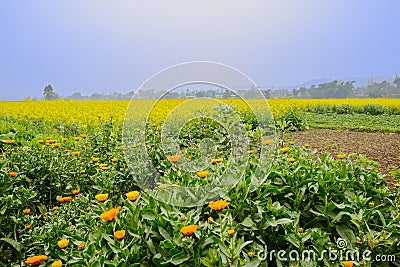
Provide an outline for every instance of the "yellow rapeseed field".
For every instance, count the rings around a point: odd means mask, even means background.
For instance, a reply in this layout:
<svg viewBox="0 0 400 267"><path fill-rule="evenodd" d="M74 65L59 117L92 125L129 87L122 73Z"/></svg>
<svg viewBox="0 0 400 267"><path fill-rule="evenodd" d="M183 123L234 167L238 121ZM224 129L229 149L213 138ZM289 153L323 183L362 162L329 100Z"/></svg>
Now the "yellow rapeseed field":
<svg viewBox="0 0 400 267"><path fill-rule="evenodd" d="M112 120L117 123L122 123L129 105L129 110L137 115L146 115L146 111L153 109L150 116L154 120L159 120L164 118L180 105L194 109L203 110L217 105L222 102L236 106L243 110L250 109L246 104L250 103L251 108L259 111L263 110L267 111L271 109L274 115L280 114L292 108L305 109L314 107L318 105L340 105L347 104L356 107L360 107L366 104L375 104L392 108L400 108L400 99L387 99L382 98L378 99L269 99L268 101L259 99L252 99L244 101L236 99L212 100L168 99L159 101L151 100L135 100L131 103L127 100L99 100L77 101L68 100L46 101L38 101L0 102L0 114L3 116L13 117L19 119L33 118L35 119L42 118L47 121L57 121L78 122L83 124L92 125L98 124L99 120ZM185 112L180 111L179 113L184 117Z"/></svg>

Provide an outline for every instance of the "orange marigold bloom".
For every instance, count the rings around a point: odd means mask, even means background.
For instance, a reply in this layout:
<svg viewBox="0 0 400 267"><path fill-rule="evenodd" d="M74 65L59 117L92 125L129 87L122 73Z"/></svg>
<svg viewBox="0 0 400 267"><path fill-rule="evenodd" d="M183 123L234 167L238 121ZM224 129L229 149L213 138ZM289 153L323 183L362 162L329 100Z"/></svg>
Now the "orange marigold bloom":
<svg viewBox="0 0 400 267"><path fill-rule="evenodd" d="M182 155L169 155L171 156L167 156L167 158L170 162L174 163L178 162L181 156Z"/></svg>
<svg viewBox="0 0 400 267"><path fill-rule="evenodd" d="M83 243L79 244L78 247L79 249L83 249L85 246L85 244Z"/></svg>
<svg viewBox="0 0 400 267"><path fill-rule="evenodd" d="M344 261L340 263L346 267L353 267L353 262L351 261Z"/></svg>
<svg viewBox="0 0 400 267"><path fill-rule="evenodd" d="M126 194L127 198L132 201L136 200L139 196L140 194L140 192L138 191L132 191L127 193Z"/></svg>
<svg viewBox="0 0 400 267"><path fill-rule="evenodd" d="M214 210L216 211L220 211L226 208L230 203L225 200L219 199L221 200L219 200L212 202L209 203L209 207Z"/></svg>
<svg viewBox="0 0 400 267"><path fill-rule="evenodd" d="M14 177L18 174L15 172L11 172L9 173L10 177Z"/></svg>
<svg viewBox="0 0 400 267"><path fill-rule="evenodd" d="M59 241L58 240L57 246L58 244L58 247L62 249L67 247L69 243L69 240L67 239L63 239Z"/></svg>
<svg viewBox="0 0 400 267"><path fill-rule="evenodd" d="M181 228L180 232L186 236L189 236L193 234L198 228L198 226L196 225L187 225L189 226L185 226Z"/></svg>
<svg viewBox="0 0 400 267"><path fill-rule="evenodd" d="M72 200L72 197L70 196L65 197L59 198L59 202L64 203L64 202L68 202Z"/></svg>
<svg viewBox="0 0 400 267"><path fill-rule="evenodd" d="M29 214L31 211L32 210L28 208L23 210L23 214Z"/></svg>
<svg viewBox="0 0 400 267"><path fill-rule="evenodd" d="M29 230L31 227L31 225L26 225L25 228L27 230Z"/></svg>
<svg viewBox="0 0 400 267"><path fill-rule="evenodd" d="M72 190L72 194L76 195L80 193L80 190L76 189L77 190Z"/></svg>
<svg viewBox="0 0 400 267"><path fill-rule="evenodd" d="M118 208L112 208L112 209L102 213L99 217L106 221L110 221L114 220L118 213L119 213L120 207L116 207Z"/></svg>
<svg viewBox="0 0 400 267"><path fill-rule="evenodd" d="M43 262L47 260L48 257L45 255L40 255L36 256L28 257L26 261L25 262L26 264L31 265L38 265Z"/></svg>
<svg viewBox="0 0 400 267"><path fill-rule="evenodd" d="M125 230L119 230L114 232L114 237L118 240L120 240L124 238L125 236Z"/></svg>

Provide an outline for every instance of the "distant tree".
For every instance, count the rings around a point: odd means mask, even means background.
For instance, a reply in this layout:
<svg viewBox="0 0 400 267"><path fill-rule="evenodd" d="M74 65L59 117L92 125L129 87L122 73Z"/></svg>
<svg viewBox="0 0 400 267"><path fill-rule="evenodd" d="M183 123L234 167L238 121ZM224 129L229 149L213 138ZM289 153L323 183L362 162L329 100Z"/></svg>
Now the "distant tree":
<svg viewBox="0 0 400 267"><path fill-rule="evenodd" d="M396 77L393 82L393 84L397 87L395 88L400 88L400 78L396 73Z"/></svg>
<svg viewBox="0 0 400 267"><path fill-rule="evenodd" d="M48 86L45 86L43 93L45 101L46 100L53 100L58 98L56 97L58 97L53 88L51 85L46 85Z"/></svg>
<svg viewBox="0 0 400 267"><path fill-rule="evenodd" d="M77 92L73 93L70 97L70 99L74 100L78 100L82 99L82 94L80 92Z"/></svg>

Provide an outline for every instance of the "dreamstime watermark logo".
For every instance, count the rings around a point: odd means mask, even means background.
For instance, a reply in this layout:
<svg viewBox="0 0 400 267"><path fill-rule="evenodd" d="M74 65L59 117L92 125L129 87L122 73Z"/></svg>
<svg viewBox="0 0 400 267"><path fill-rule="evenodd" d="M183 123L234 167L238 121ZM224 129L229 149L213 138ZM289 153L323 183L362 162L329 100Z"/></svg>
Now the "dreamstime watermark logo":
<svg viewBox="0 0 400 267"><path fill-rule="evenodd" d="M319 252L312 250L292 250L288 251L284 250L271 250L269 251L266 245L263 250L260 250L257 254L258 259L262 261L273 261L276 259L280 261L321 261L327 260L333 263L334 262L352 261L361 262L359 261L369 262L373 261L378 262L396 262L396 255L377 255L374 257L372 257L372 251L368 250L364 250L360 251L355 249L348 248L347 241L341 238L338 238L336 244L337 242L337 249L332 248L323 250Z"/></svg>
<svg viewBox="0 0 400 267"><path fill-rule="evenodd" d="M138 185L159 200L177 206L187 207L201 205L226 195L244 176L250 155L254 148L254 143L249 135L249 125L243 115L230 105L226 105L226 98L234 98L235 104L246 110L246 115L252 117L251 125L257 127L257 131L264 136L274 137L275 132L271 125L272 113L258 86L248 77L236 69L226 65L212 62L190 62L173 66L156 74L146 81L136 92L129 104L124 118L123 139L126 160L131 173ZM269 148L258 147L257 155L262 159L261 155L267 155ZM223 164L213 164L213 159L223 160ZM175 100L176 96L185 97L179 101ZM245 94L251 90L251 97ZM146 101L137 101L147 98L151 99ZM199 176L203 178L199 181L195 181Z"/></svg>

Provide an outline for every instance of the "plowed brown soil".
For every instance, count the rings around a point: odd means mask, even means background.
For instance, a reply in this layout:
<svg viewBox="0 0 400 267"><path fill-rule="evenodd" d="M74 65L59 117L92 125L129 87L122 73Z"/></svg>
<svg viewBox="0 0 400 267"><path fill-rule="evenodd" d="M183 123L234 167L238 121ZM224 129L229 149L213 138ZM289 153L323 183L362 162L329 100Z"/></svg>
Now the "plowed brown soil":
<svg viewBox="0 0 400 267"><path fill-rule="evenodd" d="M324 153L328 153L335 156L340 152L347 154L355 153L364 155L368 158L380 164L379 171L386 175L387 180L391 185L394 181L394 177L391 175L391 171L400 169L400 134L390 134L376 133L356 132L337 130L315 129L293 133L290 139L294 141L299 145L309 144L311 149L316 149L318 154Z"/></svg>

